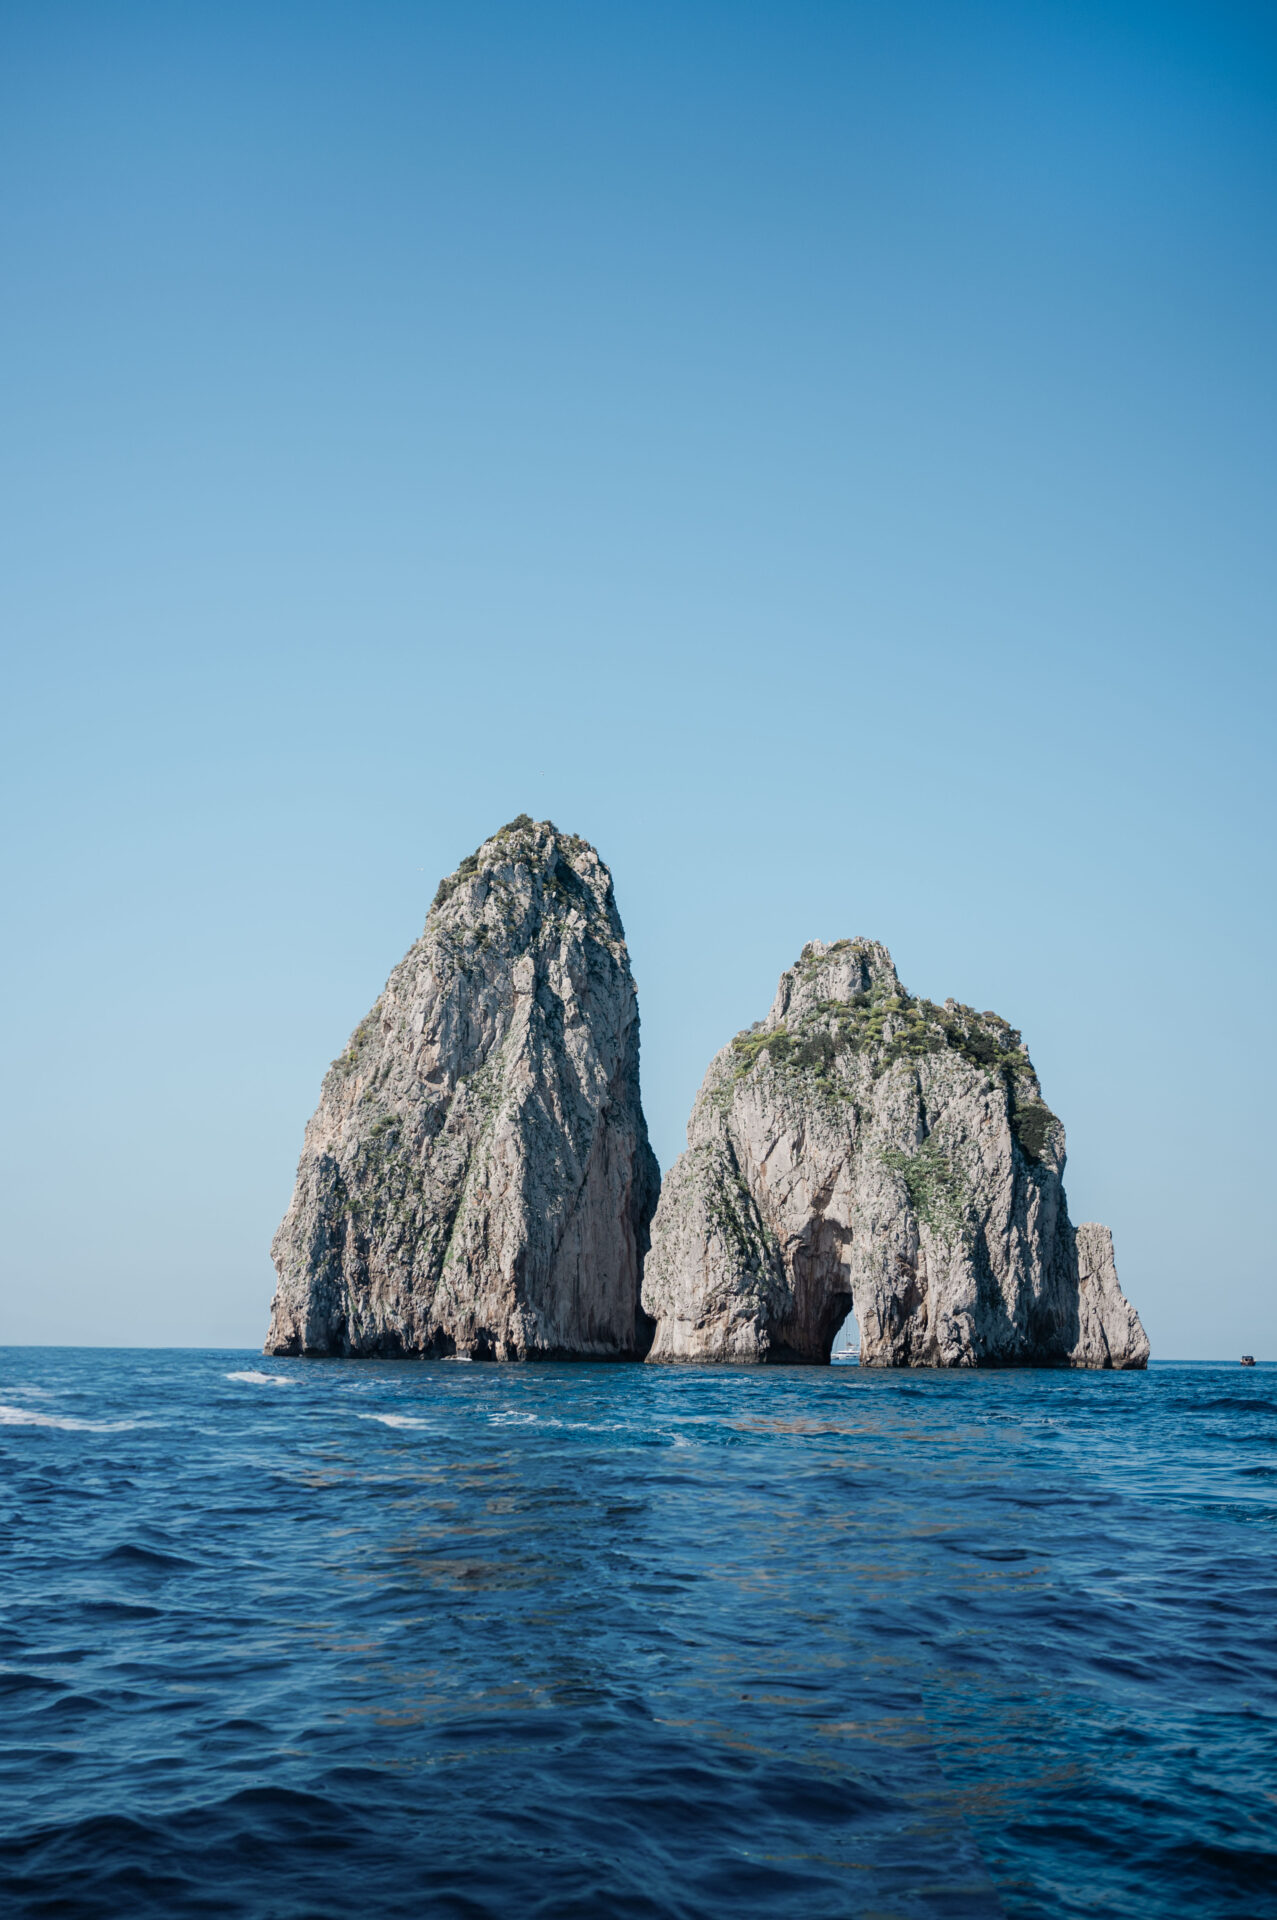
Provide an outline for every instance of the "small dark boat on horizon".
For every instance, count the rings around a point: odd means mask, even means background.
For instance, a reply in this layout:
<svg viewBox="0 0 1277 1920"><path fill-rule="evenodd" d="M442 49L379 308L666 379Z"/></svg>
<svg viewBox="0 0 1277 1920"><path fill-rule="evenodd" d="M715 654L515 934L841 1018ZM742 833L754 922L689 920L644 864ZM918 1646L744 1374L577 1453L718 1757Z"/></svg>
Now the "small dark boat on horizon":
<svg viewBox="0 0 1277 1920"><path fill-rule="evenodd" d="M1250 1355L1243 1355L1241 1358L1241 1364L1244 1366L1255 1366L1256 1362L1254 1356Z"/></svg>

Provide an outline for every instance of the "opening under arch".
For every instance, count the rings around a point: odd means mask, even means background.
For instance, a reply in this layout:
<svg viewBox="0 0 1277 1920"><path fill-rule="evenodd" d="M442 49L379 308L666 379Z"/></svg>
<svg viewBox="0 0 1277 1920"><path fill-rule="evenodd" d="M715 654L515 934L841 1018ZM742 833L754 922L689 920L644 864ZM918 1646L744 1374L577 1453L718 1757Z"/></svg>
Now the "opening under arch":
<svg viewBox="0 0 1277 1920"><path fill-rule="evenodd" d="M860 1351L860 1331L854 1310L848 1312L834 1337L830 1358L832 1364L858 1364Z"/></svg>

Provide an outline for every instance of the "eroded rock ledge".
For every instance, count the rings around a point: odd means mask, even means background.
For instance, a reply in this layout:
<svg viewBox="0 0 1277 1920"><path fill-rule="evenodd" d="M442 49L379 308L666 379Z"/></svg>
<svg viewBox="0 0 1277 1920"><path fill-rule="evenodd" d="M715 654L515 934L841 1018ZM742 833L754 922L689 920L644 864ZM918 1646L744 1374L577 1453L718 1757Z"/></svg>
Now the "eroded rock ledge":
<svg viewBox="0 0 1277 1920"><path fill-rule="evenodd" d="M903 990L887 949L870 941L813 942L783 976L768 1018L724 1047L708 1070L689 1123L687 1148L664 1181L645 1270L642 1305L657 1323L650 1360L827 1361L835 1332L853 1305L861 1330L861 1364L881 1366L1053 1365L1101 1368L1144 1367L1150 1348L1137 1314L1119 1289L1108 1229L1069 1222L1063 1185L1065 1130L1047 1105L1021 1035L994 1014L916 999Z"/></svg>
<svg viewBox="0 0 1277 1920"><path fill-rule="evenodd" d="M639 1279L660 1178L640 1108L637 998L609 872L587 842L521 816L484 844L441 884L425 929L324 1079L318 1110L308 1125L292 1203L272 1245L278 1280L266 1350L275 1353L468 1355L474 1358L642 1358L651 1333L639 1310Z"/></svg>

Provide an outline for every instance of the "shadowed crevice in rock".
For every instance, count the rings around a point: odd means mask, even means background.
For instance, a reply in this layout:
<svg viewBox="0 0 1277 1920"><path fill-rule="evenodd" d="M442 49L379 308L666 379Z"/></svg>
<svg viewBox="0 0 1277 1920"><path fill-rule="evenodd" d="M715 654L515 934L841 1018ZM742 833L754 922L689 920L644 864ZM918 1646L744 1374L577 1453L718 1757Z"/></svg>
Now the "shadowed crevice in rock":
<svg viewBox="0 0 1277 1920"><path fill-rule="evenodd" d="M656 1323L651 1360L824 1363L849 1308L860 1323L862 1365L1143 1367L1150 1349L1137 1315L1120 1291L1107 1228L1069 1223L1064 1192L1065 1131L1047 1105L1021 1035L997 1016L948 1002L942 1007L906 994L886 949L871 941L812 942L783 976L768 1019L736 1037L712 1062L693 1109L686 1150L667 1175L654 1221L642 1303Z"/></svg>
<svg viewBox="0 0 1277 1920"><path fill-rule="evenodd" d="M588 843L520 815L441 883L422 934L328 1073L306 1136L293 1199L271 1249L279 1277L266 1351L284 1353L438 1357L454 1353L475 1359L642 1358L652 1329L639 1304L639 1278L659 1182L640 1103L638 1005L610 875Z"/></svg>

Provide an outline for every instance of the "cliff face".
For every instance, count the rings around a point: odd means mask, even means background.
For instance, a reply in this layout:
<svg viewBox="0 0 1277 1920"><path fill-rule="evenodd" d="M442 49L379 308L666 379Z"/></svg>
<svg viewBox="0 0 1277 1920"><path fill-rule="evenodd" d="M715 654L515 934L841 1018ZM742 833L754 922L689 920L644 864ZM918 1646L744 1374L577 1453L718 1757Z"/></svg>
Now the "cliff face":
<svg viewBox="0 0 1277 1920"><path fill-rule="evenodd" d="M586 842L520 815L442 883L420 937L324 1079L319 1108L308 1125L294 1196L271 1249L279 1277L266 1350L274 1353L470 1355L475 1358L642 1357L651 1330L639 1311L639 1278L659 1182L639 1099L637 998L609 872Z"/></svg>
<svg viewBox="0 0 1277 1920"><path fill-rule="evenodd" d="M885 947L859 940L811 944L783 977L769 1017L716 1055L694 1105L685 1152L664 1181L645 1271L642 1305L657 1322L651 1360L824 1362L843 1317L854 1307L861 1330L861 1365L1143 1367L1150 1351L1138 1316L1120 1292L1107 1228L1070 1225L1061 1178L1066 1158L1063 1126L1045 1104L1021 1036L995 1015L913 999L903 990Z"/></svg>

